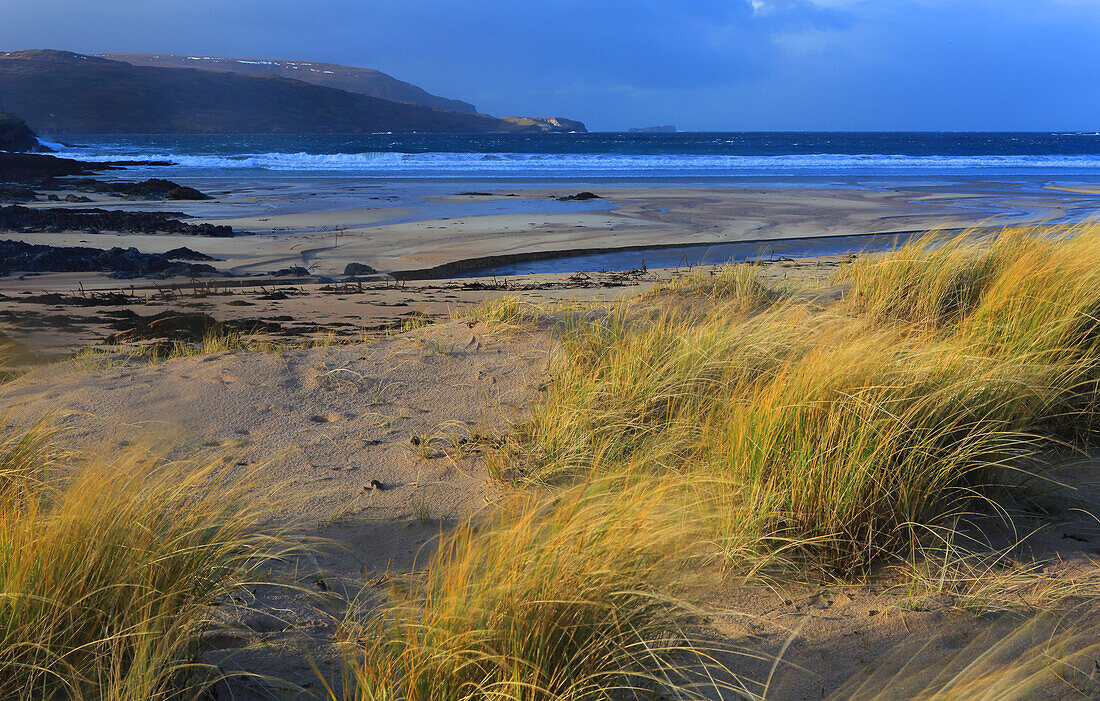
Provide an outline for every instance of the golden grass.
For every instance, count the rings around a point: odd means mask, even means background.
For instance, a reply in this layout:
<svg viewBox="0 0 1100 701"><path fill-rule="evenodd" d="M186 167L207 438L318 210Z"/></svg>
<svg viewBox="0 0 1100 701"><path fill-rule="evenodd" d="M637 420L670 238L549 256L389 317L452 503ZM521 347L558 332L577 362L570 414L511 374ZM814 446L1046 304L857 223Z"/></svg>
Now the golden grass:
<svg viewBox="0 0 1100 701"><path fill-rule="evenodd" d="M446 537L423 580L413 580L407 593L395 599L384 615L352 631L347 698L358 700L448 701L487 699L524 701L622 698L657 694L686 699L723 686L705 672L718 669L704 647L692 642L690 612L657 587L666 585L694 546L697 515L684 490L616 479L615 484L585 484L548 499L532 497L511 502L489 518L467 522Z"/></svg>
<svg viewBox="0 0 1100 701"><path fill-rule="evenodd" d="M621 313L603 322L578 323L565 340L561 364L521 434L530 451L514 463L512 477L521 482L552 483L594 474L647 471L660 478L711 482L728 515L714 526L730 552L745 555L741 541L803 542L841 572L887 554L915 552L927 526L974 507L999 486L1001 469L1018 458L1036 453L1048 440L1085 438L1093 429L1100 371L1094 310L1100 309L1100 238L1092 227L1046 239L1029 232L1007 231L990 240L919 241L889 255L857 262L838 274L852 289L838 308L821 310L781 296L764 309L751 271L729 272L719 294L705 276L696 281L715 302L706 314L677 314L674 307L657 316Z"/></svg>
<svg viewBox="0 0 1100 701"><path fill-rule="evenodd" d="M510 294L501 296L495 299L488 300L459 312L458 317L470 324L479 322L507 327L514 327L537 320L541 310L536 306L529 304L517 295Z"/></svg>
<svg viewBox="0 0 1100 701"><path fill-rule="evenodd" d="M762 266L746 263L732 263L712 268L695 270L685 275L681 275L653 286L644 294L642 298L652 298L670 294L701 296L730 303L744 310L756 309L769 306L777 301L783 295L783 291L762 279Z"/></svg>
<svg viewBox="0 0 1100 701"><path fill-rule="evenodd" d="M618 305L605 315L576 316L565 325L558 363L542 399L493 459L494 472L519 489L488 515L468 520L443 537L425 572L404 582L375 617L347 624L346 698L350 701L579 701L654 697L697 698L725 691L751 697L744 682L712 659L690 608L671 595L687 583L680 574L714 563L748 578L781 566L843 578L883 561L912 564L912 586L957 594L976 610L999 610L1008 596L1046 601L1093 592L1094 582L1049 582L1029 570L1001 575L995 554L947 553L939 563L927 555L964 514L980 510L1015 483L1004 472L1038 464L1048 448L1087 445L1095 434L1100 378L1100 227L1078 227L1056 232L1006 230L991 238L920 239L891 254L861 259L841 269L835 281L850 288L843 299L828 307L768 284L751 265L679 278L635 305ZM35 487L38 443L32 436L0 469L31 476L0 511L0 575L13 602L0 655L26 661L0 668L0 682L28 697L47 687L71 696L126 699L166 697L186 676L185 651L203 602L248 561L249 511L206 500L154 469L92 470L52 495ZM846 686L847 698L1026 698L1070 678L1090 694L1088 636L1024 627L929 671L908 669ZM532 320L532 308L505 297L469 312L466 319L510 326ZM203 352L235 349L213 338ZM221 473L198 470L194 487ZM672 303L687 296L706 304Z"/></svg>
<svg viewBox="0 0 1100 701"><path fill-rule="evenodd" d="M947 654L937 651L936 640L920 649L905 646L900 652L878 661L874 667L853 679L827 698L833 701L891 701L895 699L910 699L922 701L1024 701L1032 699L1093 699L1100 695L1100 673L1096 661L1100 648L1093 628L1055 620L1044 616L1021 622L1010 618L988 627L960 650Z"/></svg>
<svg viewBox="0 0 1100 701"><path fill-rule="evenodd" d="M1039 464L1044 449L1093 436L1100 372L1096 311L1100 308L1100 228L1083 226L1047 237L1036 231L1006 231L993 238L924 239L885 256L858 260L837 275L850 292L832 307L768 285L750 265L679 278L635 305L619 305L601 318L574 318L567 324L556 368L541 401L490 461L495 472L528 496L488 517L471 520L444 539L426 574L359 631L348 666L350 700L605 699L651 691L685 699L700 691L689 669L731 679L710 661L689 616L667 596L679 583L672 574L716 562L749 578L780 565L843 577L881 561L924 564L911 570L912 586L956 593L972 608L996 611L1007 595L1047 602L1095 590L1095 582L1050 582L1030 571L996 577L997 557L955 552L938 564L927 555L963 514L981 510L999 491L1013 488L1004 471ZM854 698L1027 698L1059 649L1039 642L1029 648L1034 654L1013 665L993 652L972 656L945 677L911 675L851 690ZM477 313L505 324L523 316L522 306L504 299ZM1062 661L1068 669L1085 658L1072 650ZM705 300L708 305L673 303L685 297Z"/></svg>
<svg viewBox="0 0 1100 701"><path fill-rule="evenodd" d="M46 428L37 427L0 445L0 596L0 697L7 699L100 699L118 701L177 698L183 692L192 697L213 679L213 671L190 662L203 611L215 597L272 553L275 539L255 535L265 509L247 494L247 483L220 461L173 463L139 454L58 465L50 449ZM71 475L59 476L59 466Z"/></svg>

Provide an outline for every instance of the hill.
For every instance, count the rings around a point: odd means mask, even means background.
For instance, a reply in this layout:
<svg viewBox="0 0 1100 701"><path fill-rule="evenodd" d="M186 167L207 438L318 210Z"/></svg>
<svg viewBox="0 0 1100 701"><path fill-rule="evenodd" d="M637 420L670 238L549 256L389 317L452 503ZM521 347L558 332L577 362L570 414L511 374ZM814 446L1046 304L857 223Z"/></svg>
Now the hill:
<svg viewBox="0 0 1100 701"><path fill-rule="evenodd" d="M495 118L391 101L276 76L258 76L205 70L143 66L62 51L36 50L0 53L0 110L19 114L39 133L320 133L423 132L496 132L516 130L515 126Z"/></svg>
<svg viewBox="0 0 1100 701"><path fill-rule="evenodd" d="M418 86L397 79L378 70L334 64L304 61L151 54L98 54L103 58L125 62L137 66L149 66L167 68L191 68L254 75L268 75L288 78L391 101L417 104L438 109L476 115L477 110L471 103L432 95Z"/></svg>

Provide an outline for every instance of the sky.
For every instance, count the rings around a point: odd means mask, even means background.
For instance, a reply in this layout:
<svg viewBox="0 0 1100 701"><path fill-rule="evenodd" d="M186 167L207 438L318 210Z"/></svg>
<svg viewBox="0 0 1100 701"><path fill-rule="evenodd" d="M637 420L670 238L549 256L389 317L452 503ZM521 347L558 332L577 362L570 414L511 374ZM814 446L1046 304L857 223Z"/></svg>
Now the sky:
<svg viewBox="0 0 1100 701"><path fill-rule="evenodd" d="M491 115L562 116L581 119L593 130L615 130L672 123L682 130L903 130L1100 131L1100 0L538 0L11 0L0 0L0 50L51 48L87 53L170 53L324 61L379 69L440 95L467 100Z"/></svg>

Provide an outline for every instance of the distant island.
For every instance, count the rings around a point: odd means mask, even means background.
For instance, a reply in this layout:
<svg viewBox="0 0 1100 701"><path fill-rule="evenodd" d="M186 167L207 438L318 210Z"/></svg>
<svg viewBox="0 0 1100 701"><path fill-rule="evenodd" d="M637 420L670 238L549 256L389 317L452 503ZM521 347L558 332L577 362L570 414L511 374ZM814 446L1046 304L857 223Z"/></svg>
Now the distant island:
<svg viewBox="0 0 1100 701"><path fill-rule="evenodd" d="M638 128L630 128L628 132L635 133L677 133L677 128L673 125L662 125L660 126L653 126Z"/></svg>
<svg viewBox="0 0 1100 701"><path fill-rule="evenodd" d="M31 50L0 53L0 110L20 115L38 133L53 134L187 133L240 134L248 133L349 134L392 132L464 133L585 131L583 123L562 118L495 117L478 113L472 104L439 97L377 71L306 62L140 55L127 57L137 63L55 50Z"/></svg>

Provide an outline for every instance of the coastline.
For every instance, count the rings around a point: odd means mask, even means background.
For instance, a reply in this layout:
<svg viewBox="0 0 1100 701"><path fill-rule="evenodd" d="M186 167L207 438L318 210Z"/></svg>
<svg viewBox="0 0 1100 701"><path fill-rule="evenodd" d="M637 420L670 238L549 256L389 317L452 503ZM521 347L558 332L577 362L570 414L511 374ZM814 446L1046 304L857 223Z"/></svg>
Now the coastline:
<svg viewBox="0 0 1100 701"><path fill-rule="evenodd" d="M467 181L379 182L361 178L303 178L184 181L215 197L200 203L148 202L99 197L90 206L154 211L183 210L190 221L232 226L240 235L220 240L145 234L4 234L34 244L134 247L153 254L186 245L220 260L215 266L236 278L299 265L316 275L335 277L352 261L396 275L442 277L510 263L652 249L758 243L763 247L790 240L874 234L896 236L918 231L990 226L1065 223L1084 219L1100 207L1099 180L1076 177L1059 180L1044 177L1007 179L865 179L844 183L807 180L713 185L677 185L661 181L639 184L574 181L556 183L475 179ZM560 202L555 198L588 190L602 198L586 202ZM623 268L637 267L633 259L611 259L595 264ZM566 271L559 265L542 269L529 265L524 272L590 272L595 268ZM134 176L121 171L111 176L123 179Z"/></svg>

